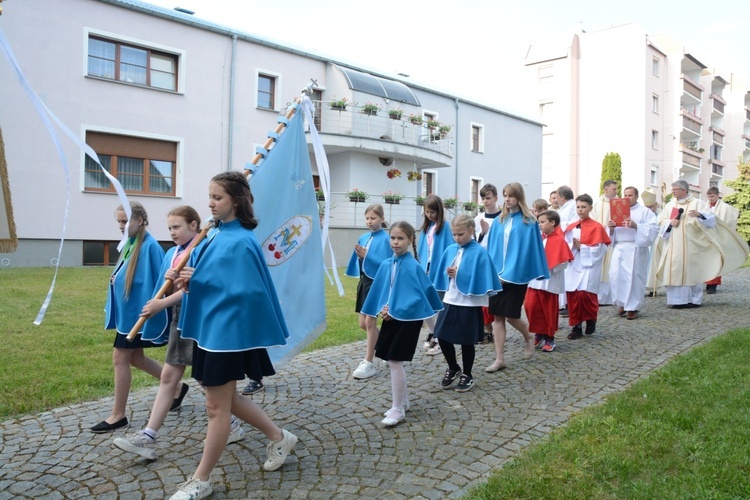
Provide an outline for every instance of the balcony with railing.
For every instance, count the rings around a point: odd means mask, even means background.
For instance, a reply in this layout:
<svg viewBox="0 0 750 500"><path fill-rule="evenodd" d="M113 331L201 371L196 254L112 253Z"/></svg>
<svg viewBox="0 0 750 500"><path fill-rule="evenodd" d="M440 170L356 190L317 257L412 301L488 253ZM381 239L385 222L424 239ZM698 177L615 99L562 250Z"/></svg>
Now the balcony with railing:
<svg viewBox="0 0 750 500"><path fill-rule="evenodd" d="M742 137L744 141L744 146L746 150L750 151L750 136L743 134Z"/></svg>
<svg viewBox="0 0 750 500"><path fill-rule="evenodd" d="M682 171L700 171L701 167L701 162L703 157L702 153L686 145L681 146L682 156Z"/></svg>
<svg viewBox="0 0 750 500"><path fill-rule="evenodd" d="M701 135L701 129L703 122L698 116L690 112L686 108L681 108L681 113L683 116L683 129L691 132L699 136Z"/></svg>
<svg viewBox="0 0 750 500"><path fill-rule="evenodd" d="M702 102L702 94L704 89L703 86L696 82L686 75L682 74L683 83L683 87L684 93L690 96L696 100Z"/></svg>
<svg viewBox="0 0 750 500"><path fill-rule="evenodd" d="M724 145L724 138L726 134L726 132L722 129L717 127L711 126L710 129L712 133L712 139L714 143L720 144Z"/></svg>
<svg viewBox="0 0 750 500"><path fill-rule="evenodd" d="M750 108L749 110L746 106L745 108L746 114L746 121L750 121Z"/></svg>
<svg viewBox="0 0 750 500"><path fill-rule="evenodd" d="M420 226L424 219L422 208L423 201L415 195L406 196L395 202L391 202L382 194L367 194L366 199L355 200L346 193L342 192L330 192L330 216L329 223L331 227L341 227L360 226L364 208L371 203L378 203L383 206L386 220L391 221L404 220L416 227ZM446 213L446 220L450 220L457 215L463 213L474 217L479 213L477 205L468 206L463 202L459 202L445 207ZM319 199L319 208L323 208L323 201Z"/></svg>
<svg viewBox="0 0 750 500"><path fill-rule="evenodd" d="M724 116L724 112L726 103L723 98L722 98L716 94L712 93L710 96L713 102L713 111Z"/></svg>
<svg viewBox="0 0 750 500"><path fill-rule="evenodd" d="M451 127L444 125L442 130L437 127L429 128L426 123L415 123L401 113L389 114L388 110L377 110L348 103L343 106L334 107L328 100L318 105L319 119L316 115L315 124L318 129L327 152L331 154L354 149L359 151L383 154L396 154L401 158L409 161L422 162L426 161L437 167L450 166L454 153L454 136L450 131Z"/></svg>

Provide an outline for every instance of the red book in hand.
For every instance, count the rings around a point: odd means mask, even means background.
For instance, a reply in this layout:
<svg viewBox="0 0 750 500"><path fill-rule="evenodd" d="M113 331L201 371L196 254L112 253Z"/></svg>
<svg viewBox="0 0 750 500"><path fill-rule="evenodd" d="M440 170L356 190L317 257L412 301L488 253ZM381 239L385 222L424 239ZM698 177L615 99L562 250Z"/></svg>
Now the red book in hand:
<svg viewBox="0 0 750 500"><path fill-rule="evenodd" d="M680 213L678 208L677 207L673 207L671 212L670 215L670 219L674 219L678 218L679 213Z"/></svg>
<svg viewBox="0 0 750 500"><path fill-rule="evenodd" d="M616 226L623 226L624 221L630 217L630 202L629 198L612 198L610 201L610 218L615 222Z"/></svg>

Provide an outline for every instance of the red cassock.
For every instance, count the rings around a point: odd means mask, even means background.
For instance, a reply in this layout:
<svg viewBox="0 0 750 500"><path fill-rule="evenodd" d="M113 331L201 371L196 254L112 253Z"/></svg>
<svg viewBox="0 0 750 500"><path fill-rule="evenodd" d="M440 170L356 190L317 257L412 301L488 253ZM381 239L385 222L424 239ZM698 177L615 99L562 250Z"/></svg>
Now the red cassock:
<svg viewBox="0 0 750 500"><path fill-rule="evenodd" d="M529 287L524 301L524 306L529 324L529 332L553 337L558 329L559 311L559 295L555 293ZM573 255L564 239L562 229L558 226L550 235L543 235L546 256L550 272L561 263L573 261Z"/></svg>
<svg viewBox="0 0 750 500"><path fill-rule="evenodd" d="M568 307L569 313L569 324L573 326L577 325L584 321L596 320L598 316L598 311L599 307L597 294L581 290L577 290L572 292L567 292ZM577 221L569 225L565 230L568 231L578 227L581 231L580 242L585 245L592 246L602 243L608 245L612 242L606 230L601 224L590 218Z"/></svg>

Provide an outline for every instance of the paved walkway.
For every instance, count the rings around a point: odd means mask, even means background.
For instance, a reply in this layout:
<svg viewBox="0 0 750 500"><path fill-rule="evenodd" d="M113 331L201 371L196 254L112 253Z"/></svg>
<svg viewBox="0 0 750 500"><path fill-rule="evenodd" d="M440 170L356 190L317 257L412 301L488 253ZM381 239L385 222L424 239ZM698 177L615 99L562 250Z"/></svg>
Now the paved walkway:
<svg viewBox="0 0 750 500"><path fill-rule="evenodd" d="M467 492L521 449L565 423L571 415L617 391L681 353L728 329L750 326L750 310L745 299L750 285L750 268L726 276L718 294L704 296L703 308L679 311L666 308L664 295L648 301L636 322L615 317L614 307L601 308L597 334L572 342L561 335L555 353L538 352L530 362L521 361L523 344L517 331L509 334L506 358L509 369L491 375L482 371L494 358L492 345L478 346L474 391L461 394L439 388L445 365L443 358L426 356L421 348L407 370L412 405L404 422L391 429L381 426L382 412L390 407L390 386L387 367L381 366L377 376L361 382L350 377L365 348L362 342L301 355L292 364L268 380L265 392L252 397L281 425L300 437L294 454L278 472L262 471L266 442L262 434L250 428L243 442L228 446L212 476L215 498L456 498ZM111 398L65 407L0 423L0 498L164 498L191 474L199 461L206 423L203 396L193 380L181 412L169 415L158 441L159 460L150 462L119 451L111 445L111 438L137 431L145 423L156 389L143 390L130 395L131 429L97 436L85 430L100 420L112 403Z"/></svg>

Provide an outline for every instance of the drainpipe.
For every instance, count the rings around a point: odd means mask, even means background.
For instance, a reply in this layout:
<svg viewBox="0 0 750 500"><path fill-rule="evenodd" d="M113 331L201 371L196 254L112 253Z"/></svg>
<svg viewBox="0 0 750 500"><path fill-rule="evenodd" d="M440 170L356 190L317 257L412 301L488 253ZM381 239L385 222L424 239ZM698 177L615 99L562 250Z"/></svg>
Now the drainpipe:
<svg viewBox="0 0 750 500"><path fill-rule="evenodd" d="M458 144L458 140L456 138L455 154L454 184L454 195L458 196L458 166L459 164L458 159L459 149ZM455 115L455 129L454 138L458 137L459 123L459 99L454 97Z"/></svg>
<svg viewBox="0 0 750 500"><path fill-rule="evenodd" d="M236 51L237 41L237 34L232 34L232 50L230 70L229 108L228 141L227 171L232 171L233 153L233 131L234 125L233 121L234 111L234 94L235 72Z"/></svg>

